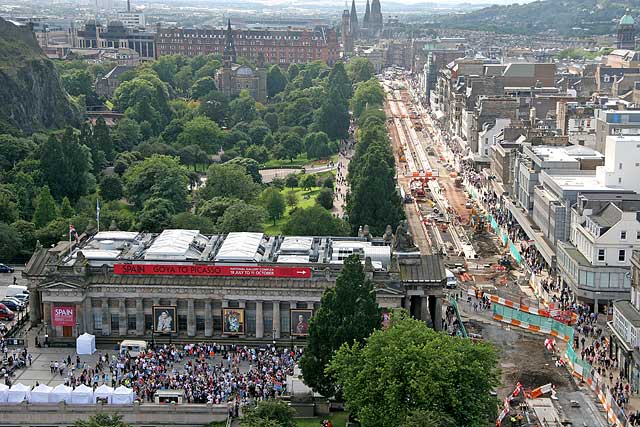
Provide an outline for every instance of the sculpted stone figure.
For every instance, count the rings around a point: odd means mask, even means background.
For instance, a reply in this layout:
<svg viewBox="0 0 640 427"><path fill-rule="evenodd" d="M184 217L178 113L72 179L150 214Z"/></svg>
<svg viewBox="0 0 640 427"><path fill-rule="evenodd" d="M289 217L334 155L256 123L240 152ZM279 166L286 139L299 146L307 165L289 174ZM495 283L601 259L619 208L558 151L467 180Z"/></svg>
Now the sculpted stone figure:
<svg viewBox="0 0 640 427"><path fill-rule="evenodd" d="M386 228L385 232L382 238L384 239L385 244L390 245L393 243L393 234L391 225L387 225Z"/></svg>
<svg viewBox="0 0 640 427"><path fill-rule="evenodd" d="M418 250L414 243L411 235L408 228L408 224L407 220L403 220L398 226L395 234L393 247L394 251L403 252L414 252Z"/></svg>

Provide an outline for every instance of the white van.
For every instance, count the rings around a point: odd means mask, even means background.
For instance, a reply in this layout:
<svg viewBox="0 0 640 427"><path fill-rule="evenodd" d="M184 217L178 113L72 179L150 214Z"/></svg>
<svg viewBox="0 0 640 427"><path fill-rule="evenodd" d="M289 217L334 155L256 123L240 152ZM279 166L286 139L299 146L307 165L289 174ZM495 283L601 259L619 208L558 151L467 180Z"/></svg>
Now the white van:
<svg viewBox="0 0 640 427"><path fill-rule="evenodd" d="M458 282L454 273L447 269L445 270L446 274L446 288L453 289L457 287Z"/></svg>
<svg viewBox="0 0 640 427"><path fill-rule="evenodd" d="M6 297L12 297L19 294L26 294L28 295L29 293L26 286L16 285L8 285L6 291Z"/></svg>
<svg viewBox="0 0 640 427"><path fill-rule="evenodd" d="M143 353L147 349L147 345L146 341L140 340L123 340L120 344L120 353L122 354L128 352L131 357L138 357L142 351Z"/></svg>

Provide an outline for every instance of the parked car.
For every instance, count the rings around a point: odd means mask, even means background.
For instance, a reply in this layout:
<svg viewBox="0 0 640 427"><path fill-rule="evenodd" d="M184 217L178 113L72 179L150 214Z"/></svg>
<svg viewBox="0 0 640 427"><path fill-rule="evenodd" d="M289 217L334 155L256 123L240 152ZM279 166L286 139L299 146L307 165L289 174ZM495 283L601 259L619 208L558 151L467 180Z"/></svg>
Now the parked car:
<svg viewBox="0 0 640 427"><path fill-rule="evenodd" d="M15 313L11 310L5 305L1 303L0 304L0 320L13 320L15 317Z"/></svg>
<svg viewBox="0 0 640 427"><path fill-rule="evenodd" d="M29 299L29 295L27 294L17 294L12 296L12 297L17 299L20 301L25 303L25 305L28 303Z"/></svg>
<svg viewBox="0 0 640 427"><path fill-rule="evenodd" d="M8 308L13 311L19 311L23 309L24 307L19 304L18 302L11 300L5 300L7 299L0 301L0 304L2 304Z"/></svg>
<svg viewBox="0 0 640 427"><path fill-rule="evenodd" d="M4 264L0 264L0 273L12 273L14 272L14 268L11 267Z"/></svg>

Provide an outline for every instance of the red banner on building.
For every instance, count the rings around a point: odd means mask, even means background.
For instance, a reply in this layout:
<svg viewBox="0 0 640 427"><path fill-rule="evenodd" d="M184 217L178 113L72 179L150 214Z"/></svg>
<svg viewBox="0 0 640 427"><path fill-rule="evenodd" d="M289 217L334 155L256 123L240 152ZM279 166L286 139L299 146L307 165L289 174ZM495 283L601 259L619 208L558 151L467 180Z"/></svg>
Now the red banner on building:
<svg viewBox="0 0 640 427"><path fill-rule="evenodd" d="M286 278L311 278L311 269L307 267L254 266L206 265L174 265L152 264L114 264L114 274L123 275L167 275L190 276L221 276L244 277L263 277Z"/></svg>
<svg viewBox="0 0 640 427"><path fill-rule="evenodd" d="M52 319L52 326L75 326L76 322L75 313L75 306L53 306L51 315Z"/></svg>

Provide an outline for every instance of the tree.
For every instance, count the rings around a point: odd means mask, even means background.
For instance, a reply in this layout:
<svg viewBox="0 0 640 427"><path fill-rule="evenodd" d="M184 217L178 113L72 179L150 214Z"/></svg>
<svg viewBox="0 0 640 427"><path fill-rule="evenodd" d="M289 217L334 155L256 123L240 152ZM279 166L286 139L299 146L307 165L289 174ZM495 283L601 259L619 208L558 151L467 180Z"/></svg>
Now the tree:
<svg viewBox="0 0 640 427"><path fill-rule="evenodd" d="M263 209L259 207L245 203L244 201L241 201L229 207L218 221L217 228L219 233L240 232L259 232L263 231L264 213Z"/></svg>
<svg viewBox="0 0 640 427"><path fill-rule="evenodd" d="M259 165L257 161L251 158L243 157L236 157L224 163L226 165L238 165L243 167L246 173L250 175L254 182L258 184L262 182L262 176L260 173L260 169Z"/></svg>
<svg viewBox="0 0 640 427"><path fill-rule="evenodd" d="M206 117L198 116L185 124L183 131L178 135L177 144L182 147L194 145L198 146L204 151L208 153L215 153L219 151L222 145L223 137L223 133L217 124Z"/></svg>
<svg viewBox="0 0 640 427"><path fill-rule="evenodd" d="M60 78L65 89L70 95L75 96L83 95L87 98L93 94L93 80L91 74L85 70L75 70L61 74Z"/></svg>
<svg viewBox="0 0 640 427"><path fill-rule="evenodd" d="M123 186L122 181L119 176L114 174L115 175L108 175L104 176L100 182L100 194L105 200L110 201L118 200L122 198L123 194Z"/></svg>
<svg viewBox="0 0 640 427"><path fill-rule="evenodd" d="M291 188L293 188L298 187L299 183L299 179L298 175L294 173L291 173L287 175L285 179L285 183L286 187Z"/></svg>
<svg viewBox="0 0 640 427"><path fill-rule="evenodd" d="M333 207L333 191L330 189L326 188L322 188L319 193L316 200L319 205L328 210L331 210Z"/></svg>
<svg viewBox="0 0 640 427"><path fill-rule="evenodd" d="M352 83L349 78L342 62L337 62L332 69L329 75L328 80L328 87L336 90L336 94L341 96L344 101L348 100L352 95ZM350 62L354 60L352 59Z"/></svg>
<svg viewBox="0 0 640 427"><path fill-rule="evenodd" d="M268 97L271 98L284 90L288 82L286 76L278 65L273 65L269 70L267 76L267 89Z"/></svg>
<svg viewBox="0 0 640 427"><path fill-rule="evenodd" d="M22 242L20 234L15 228L3 222L0 222L0 253L3 260L10 260L14 258L19 252L19 251L22 246Z"/></svg>
<svg viewBox="0 0 640 427"><path fill-rule="evenodd" d="M91 161L89 149L79 144L78 139L72 128L67 128L60 141L53 133L40 148L40 166L43 182L50 187L51 193L56 200L60 200L67 195L72 201L76 201L82 196L87 194L91 167Z"/></svg>
<svg viewBox="0 0 640 427"><path fill-rule="evenodd" d="M14 201L12 196L8 192L2 191L4 189L0 188L0 222L3 222L9 224L17 220L19 214L18 210L17 205Z"/></svg>
<svg viewBox="0 0 640 427"><path fill-rule="evenodd" d="M305 147L308 159L312 159L325 158L331 156L330 142L328 137L325 132L314 132L306 135L303 140L303 144Z"/></svg>
<svg viewBox="0 0 640 427"><path fill-rule="evenodd" d="M350 59L347 65L347 72L349 77L354 84L365 81L367 81L374 77L375 73L374 66L368 58L360 57L357 57Z"/></svg>
<svg viewBox="0 0 640 427"><path fill-rule="evenodd" d="M272 187L267 187L262 193L260 199L261 204L265 209L267 213L268 218L272 220L274 225L278 219L282 218L286 207L284 198L280 191Z"/></svg>
<svg viewBox="0 0 640 427"><path fill-rule="evenodd" d="M230 112L229 99L221 92L214 90L202 98L198 110L198 114L206 116L221 126L226 123Z"/></svg>
<svg viewBox="0 0 640 427"><path fill-rule="evenodd" d="M187 205L188 186L189 182L186 168L180 164L178 158L160 155L154 155L130 167L124 176L125 193L130 201L139 209L143 206L146 200L150 198L163 198L171 202L175 211L183 211Z"/></svg>
<svg viewBox="0 0 640 427"><path fill-rule="evenodd" d="M325 178L322 184L323 187L328 188L332 190L334 189L334 179L333 175L330 175Z"/></svg>
<svg viewBox="0 0 640 427"><path fill-rule="evenodd" d="M300 182L300 186L304 189L306 190L310 190L311 188L316 186L317 182L315 175L314 175L308 174L310 175L304 175Z"/></svg>
<svg viewBox="0 0 640 427"><path fill-rule="evenodd" d="M229 103L230 120L233 125L242 122L250 123L257 118L256 103L254 99L245 91L242 91L239 97Z"/></svg>
<svg viewBox="0 0 640 427"><path fill-rule="evenodd" d="M404 217L401 201L397 191L394 177L395 173L394 169L389 166L385 149L389 150L388 146L382 147L378 145L372 147L362 160L362 166L352 180L350 172L351 192L347 201L347 212L353 229L357 229L360 225L369 224L372 235L382 235L387 225L396 226Z"/></svg>
<svg viewBox="0 0 640 427"><path fill-rule="evenodd" d="M176 56L172 55L165 55L160 57L152 63L152 67L162 81L166 83L172 84L175 75L178 70Z"/></svg>
<svg viewBox="0 0 640 427"><path fill-rule="evenodd" d="M124 111L127 117L133 119L139 123L146 121L151 125L154 132L159 133L165 124L171 119L171 108L169 104L169 94L166 85L155 74L147 72L139 75L134 79L121 83L116 90L114 94L114 104L119 111Z"/></svg>
<svg viewBox="0 0 640 427"><path fill-rule="evenodd" d="M379 82L374 78L367 81L359 83L351 100L351 107L355 116L358 117L368 108L372 108L376 107L381 108L384 101L385 96Z"/></svg>
<svg viewBox="0 0 640 427"><path fill-rule="evenodd" d="M22 160L33 154L36 149L36 144L31 139L15 137L7 134L0 134L0 170L8 170Z"/></svg>
<svg viewBox="0 0 640 427"><path fill-rule="evenodd" d="M136 121L126 117L120 119L114 129L114 136L115 146L117 147L117 151L121 152L130 150L141 141L142 135L140 126Z"/></svg>
<svg viewBox="0 0 640 427"><path fill-rule="evenodd" d="M205 199L211 199L215 197L228 197L235 198L247 201L254 199L258 191L258 185L254 183L252 177L248 174L243 166L235 164L217 164L209 167L207 174L207 180L206 184L200 191L201 198Z"/></svg>
<svg viewBox="0 0 640 427"><path fill-rule="evenodd" d="M447 427L456 425L455 420L450 416L439 411L421 410L414 410L407 415L404 421L399 427Z"/></svg>
<svg viewBox="0 0 640 427"><path fill-rule="evenodd" d="M201 99L208 95L211 92L217 89L214 78L207 76L199 79L194 83L191 89L191 97L195 99Z"/></svg>
<svg viewBox="0 0 640 427"><path fill-rule="evenodd" d="M295 207L298 203L298 196L295 190L290 190L286 192L285 196L286 204L291 208Z"/></svg>
<svg viewBox="0 0 640 427"><path fill-rule="evenodd" d="M19 220L11 224L12 228L19 233L20 237L21 246L19 246L20 250L19 255L26 258L30 257L33 253L35 249L36 241L36 229L35 225L31 222L23 220Z"/></svg>
<svg viewBox="0 0 640 427"><path fill-rule="evenodd" d="M449 415L456 423L448 425L475 426L486 426L495 421L498 400L490 394L499 383L497 350L490 344L481 342L475 343L470 340L439 333L427 327L423 321L412 319L405 314L392 318L392 325L389 329L375 331L365 343L345 343L335 355L328 370L328 375L334 375L343 392L348 407L358 418L363 427L375 426L388 427L402 425L412 411L421 410Z"/></svg>
<svg viewBox="0 0 640 427"><path fill-rule="evenodd" d="M172 223L172 216L175 212L173 204L169 200L155 197L146 200L143 209L139 216L139 222L138 227L140 231L149 232L160 232L170 227Z"/></svg>
<svg viewBox="0 0 640 427"><path fill-rule="evenodd" d="M363 266L357 255L352 255L345 260L341 271L336 280L335 287L326 289L321 300L321 305L312 318L309 325L309 336L307 340L307 347L300 363L305 383L325 397L333 396L336 391L334 378L332 374L325 371L335 351L339 349L342 344L355 342L362 343L381 323L381 314L377 304L373 282L366 279Z"/></svg>
<svg viewBox="0 0 640 427"><path fill-rule="evenodd" d="M215 197L201 203L197 210L198 215L205 217L209 219L215 224L219 219L229 207L241 201L240 199L224 197Z"/></svg>
<svg viewBox="0 0 640 427"><path fill-rule="evenodd" d="M122 421L122 416L117 414L112 415L103 413L99 413L89 417L87 420L79 420L75 422L75 427L131 427L131 425L126 423Z"/></svg>
<svg viewBox="0 0 640 427"><path fill-rule="evenodd" d="M288 235L317 236L348 236L350 232L350 225L345 221L335 217L327 210L321 206L315 205L305 209L299 208L292 212L287 222L283 228L283 234Z"/></svg>
<svg viewBox="0 0 640 427"><path fill-rule="evenodd" d="M74 216L75 212L72 206L68 197L64 197L61 203L59 213L60 211L60 217L65 218L70 218Z"/></svg>
<svg viewBox="0 0 640 427"><path fill-rule="evenodd" d="M243 415L241 422L241 427L267 427L271 425L281 427L297 427L294 420L295 410L282 400L273 399L260 401L255 406L245 406L243 409Z"/></svg>
<svg viewBox="0 0 640 427"><path fill-rule="evenodd" d="M247 147L245 151L245 156L252 159L261 164L266 162L269 158L269 152L267 148L263 146L255 145L255 144Z"/></svg>
<svg viewBox="0 0 640 427"><path fill-rule="evenodd" d="M205 216L195 215L189 212L183 212L177 214L172 217L171 226L177 229L196 229L205 234L211 234L215 233L215 223Z"/></svg>
<svg viewBox="0 0 640 427"><path fill-rule="evenodd" d="M324 98L320 107L315 113L314 118L314 122L318 130L322 131L327 134L330 139L341 139L347 137L350 124L350 118L347 99L340 94L338 88L330 87L328 91L328 95Z"/></svg>
<svg viewBox="0 0 640 427"><path fill-rule="evenodd" d="M55 201L50 192L49 187L45 185L40 192L37 199L35 212L34 214L33 221L38 228L44 227L46 225L57 217L57 211Z"/></svg>
<svg viewBox="0 0 640 427"><path fill-rule="evenodd" d="M288 158L291 162L302 150L302 144L301 139L296 133L292 132L288 132L282 139L281 144L281 150L279 154L279 158Z"/></svg>
<svg viewBox="0 0 640 427"><path fill-rule="evenodd" d="M291 63L288 68L287 73L289 76L290 81L294 80L298 75L300 71L300 66L294 63Z"/></svg>
<svg viewBox="0 0 640 427"><path fill-rule="evenodd" d="M114 157L114 149L112 140L110 134L109 129L106 124L105 120L101 116L97 118L96 123L93 128L93 135L94 143L98 150L102 151L105 157L109 162L113 161ZM95 164L96 159L93 159Z"/></svg>

